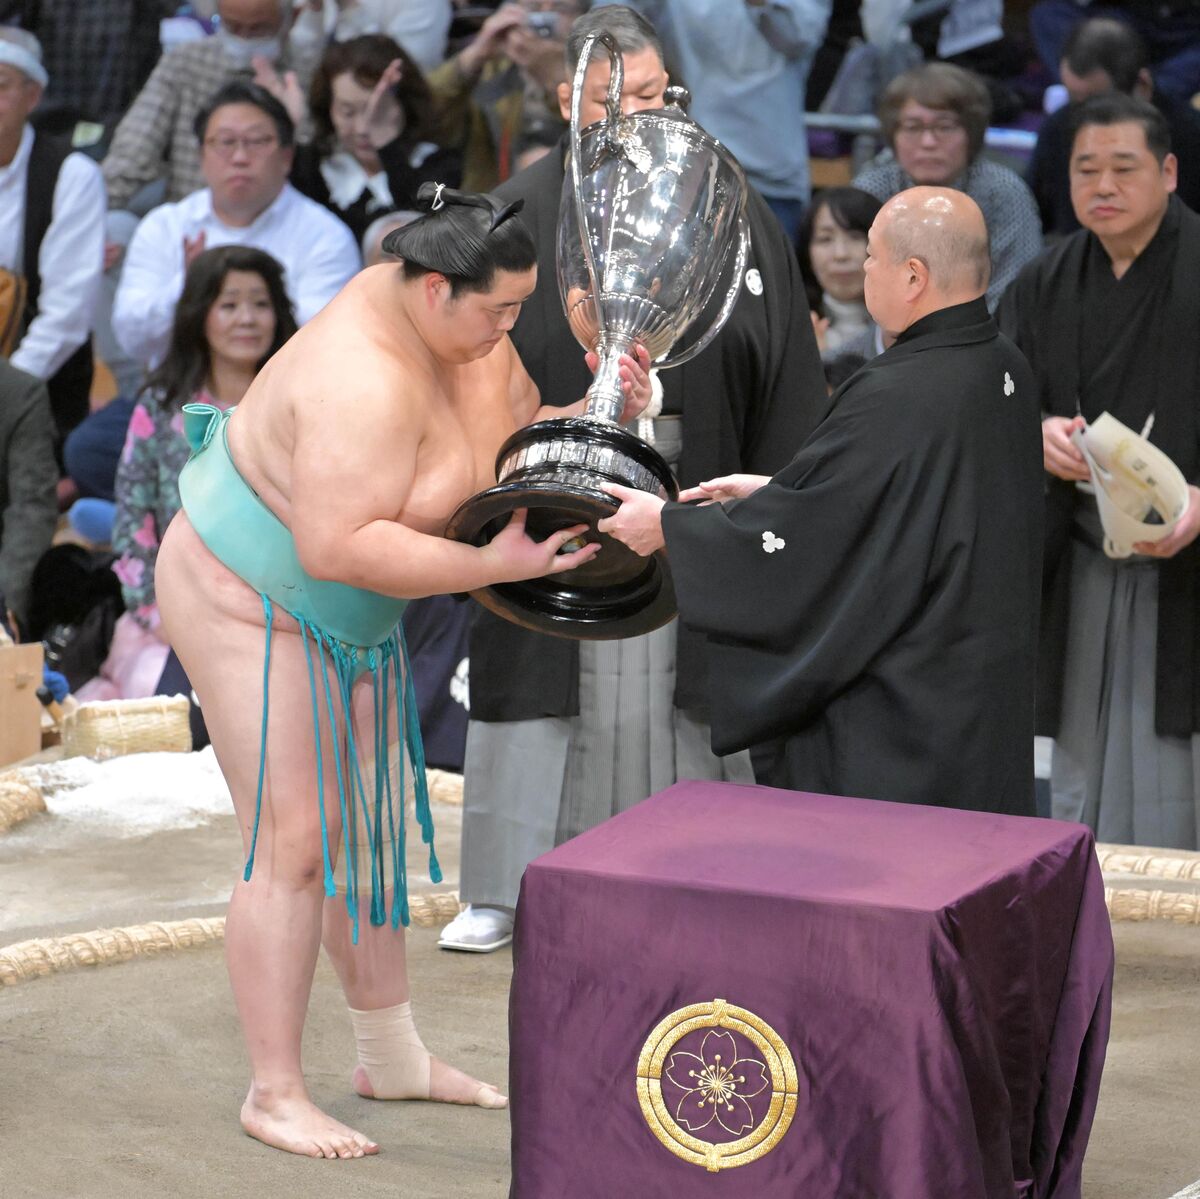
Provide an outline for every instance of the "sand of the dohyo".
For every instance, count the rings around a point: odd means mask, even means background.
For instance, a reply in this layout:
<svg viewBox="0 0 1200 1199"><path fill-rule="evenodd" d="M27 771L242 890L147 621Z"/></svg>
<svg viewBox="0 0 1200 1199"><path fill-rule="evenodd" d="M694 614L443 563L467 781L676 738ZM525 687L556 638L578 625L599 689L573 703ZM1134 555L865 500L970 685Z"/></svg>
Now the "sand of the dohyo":
<svg viewBox="0 0 1200 1199"><path fill-rule="evenodd" d="M5 1199L142 1199L224 1197L499 1199L508 1193L508 1114L425 1103L379 1103L360 1099L349 1090L353 1046L343 1000L327 963L318 966L305 1042L305 1064L315 1101L384 1146L378 1158L347 1162L300 1159L266 1148L243 1135L237 1119L248 1070L218 942L111 965L71 969L0 988L0 1195ZM212 762L194 754L172 768L187 778L169 802L131 766L117 785L125 800L116 804L80 774L47 782L48 811L0 835L0 949L31 939L221 915L240 862L240 837ZM1113 1033L1085 1174L1084 1199L1167 1199L1200 1178L1200 1119L1192 1092L1200 1070L1200 927L1148 922L1116 925L1117 969ZM511 954L469 955L438 951L435 927L408 933L414 1008L423 1037L432 1050L484 1079L503 1084L507 1076L507 1009ZM419 847L409 847L414 892L425 895L456 889L461 809L439 802L435 807L445 882L433 888Z"/></svg>

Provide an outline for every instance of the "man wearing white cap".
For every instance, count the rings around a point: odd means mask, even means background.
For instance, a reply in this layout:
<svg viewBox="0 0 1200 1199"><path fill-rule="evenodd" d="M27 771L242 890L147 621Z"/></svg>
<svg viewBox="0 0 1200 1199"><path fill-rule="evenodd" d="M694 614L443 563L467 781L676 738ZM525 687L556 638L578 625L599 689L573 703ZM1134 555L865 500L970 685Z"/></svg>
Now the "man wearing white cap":
<svg viewBox="0 0 1200 1199"><path fill-rule="evenodd" d="M59 438L87 415L92 371L90 333L103 267L105 196L99 167L85 156L71 152L68 144L35 132L27 120L40 99L47 80L38 39L21 29L0 28L0 264L11 282L23 282L9 293L16 297L12 317L19 330L10 359L12 364L47 382Z"/></svg>
<svg viewBox="0 0 1200 1199"><path fill-rule="evenodd" d="M1027 354L1039 383L1047 490L1047 534L1039 672L1039 731L1055 738L1051 769L1052 811L1056 817L1086 821L1103 841L1196 849L1200 830L1200 500L1200 355L1200 218L1175 197L1177 166L1165 121L1155 107L1125 94L1093 97L1077 110L1070 163L1072 204L1083 228L1025 268L1001 302L997 319Z"/></svg>

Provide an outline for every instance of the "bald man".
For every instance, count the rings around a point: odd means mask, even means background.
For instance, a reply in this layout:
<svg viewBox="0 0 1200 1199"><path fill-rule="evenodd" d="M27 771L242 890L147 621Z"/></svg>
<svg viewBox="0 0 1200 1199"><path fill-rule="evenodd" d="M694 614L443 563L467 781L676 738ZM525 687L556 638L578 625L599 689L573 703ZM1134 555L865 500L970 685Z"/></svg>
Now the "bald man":
<svg viewBox="0 0 1200 1199"><path fill-rule="evenodd" d="M913 188L885 204L869 233L865 296L868 309L894 345L841 385L829 414L786 468L772 478L738 474L705 482L668 505L647 494L612 488L623 505L602 527L643 555L667 545L683 619L710 638L713 749L719 754L770 741L776 748L760 763L759 782L806 791L1033 815L1034 662L1040 581L1042 498L1040 425L1036 389L1026 360L988 316L989 244L981 212L969 196L951 189Z"/></svg>

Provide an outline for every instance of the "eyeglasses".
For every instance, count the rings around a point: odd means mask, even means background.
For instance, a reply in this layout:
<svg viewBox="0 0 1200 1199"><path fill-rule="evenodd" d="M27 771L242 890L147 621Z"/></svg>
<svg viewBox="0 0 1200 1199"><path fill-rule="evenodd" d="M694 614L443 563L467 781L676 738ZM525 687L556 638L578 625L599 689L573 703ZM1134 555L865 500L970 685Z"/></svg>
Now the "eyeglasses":
<svg viewBox="0 0 1200 1199"><path fill-rule="evenodd" d="M906 120L899 123L896 131L898 136L915 139L919 138L927 132L933 134L939 141L948 138L962 130L963 126L959 121L952 119L941 119L931 123L926 123L915 120Z"/></svg>
<svg viewBox="0 0 1200 1199"><path fill-rule="evenodd" d="M253 158L261 157L278 144L278 140L274 135L263 134L251 136L220 135L215 137L206 138L204 144L209 148L222 160L231 160L240 145L243 148L247 156Z"/></svg>

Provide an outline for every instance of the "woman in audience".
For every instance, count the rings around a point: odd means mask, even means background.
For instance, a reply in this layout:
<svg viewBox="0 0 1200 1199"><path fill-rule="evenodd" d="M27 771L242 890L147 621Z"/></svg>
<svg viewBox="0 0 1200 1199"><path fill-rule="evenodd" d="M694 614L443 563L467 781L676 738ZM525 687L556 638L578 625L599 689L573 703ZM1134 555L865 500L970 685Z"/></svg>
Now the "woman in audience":
<svg viewBox="0 0 1200 1199"><path fill-rule="evenodd" d="M416 193L422 182L433 181L456 186L460 175L460 156L432 142L433 106L429 88L417 65L395 41L383 35L366 35L329 46L314 77L307 104L316 136L311 143L297 146L291 181L299 190L340 216L360 240L373 219L388 210L414 208ZM273 80L273 86L301 128L305 111L296 87Z"/></svg>
<svg viewBox="0 0 1200 1199"><path fill-rule="evenodd" d="M815 197L804 218L799 239L800 264L813 314L814 329L824 363L851 349L867 357L866 345L874 339L875 327L864 303L864 266L867 250L867 234L881 205L876 198L852 186L826 189Z"/></svg>
<svg viewBox="0 0 1200 1199"><path fill-rule="evenodd" d="M161 693L160 676L175 679L169 690L189 690L160 636L154 581L155 562L161 538L180 505L178 476L190 453L181 418L183 405L194 400L228 408L239 402L260 368L297 328L284 285L282 266L267 253L248 247L232 245L201 252L188 269L166 357L149 379L133 411L116 479L116 514L111 545L118 556L113 568L121 583L127 612L119 622L101 680L89 684L89 698L129 697Z"/></svg>
<svg viewBox="0 0 1200 1199"><path fill-rule="evenodd" d="M1003 291L1024 265L1042 251L1041 218L1031 190L1015 172L981 156L992 107L987 86L976 75L951 64L934 62L911 70L892 80L881 97L879 116L890 150L854 178L854 186L872 194L882 202L913 185L951 186L974 198L985 218L991 241L992 272L986 295L989 310L994 310Z"/></svg>

